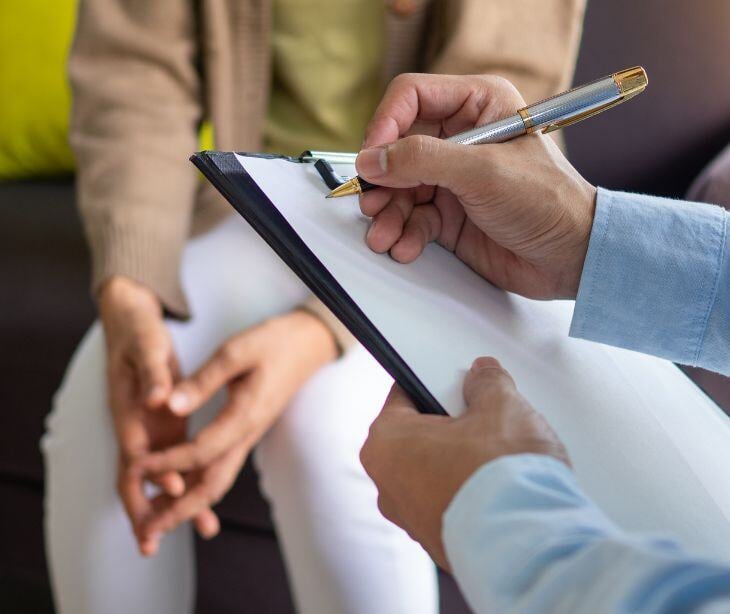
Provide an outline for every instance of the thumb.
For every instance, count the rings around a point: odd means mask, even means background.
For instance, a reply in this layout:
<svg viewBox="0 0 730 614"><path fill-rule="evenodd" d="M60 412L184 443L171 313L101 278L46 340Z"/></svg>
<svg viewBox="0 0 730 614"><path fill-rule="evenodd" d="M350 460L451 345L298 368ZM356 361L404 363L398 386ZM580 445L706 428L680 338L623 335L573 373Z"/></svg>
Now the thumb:
<svg viewBox="0 0 730 614"><path fill-rule="evenodd" d="M371 425L369 431L368 436L360 452L360 460L367 473L372 476L374 472L379 472L382 467L383 456L381 453L383 441L388 441L398 429L392 427L403 424L403 418L407 420L414 415L418 417L418 412L411 400L402 388L394 383L381 411Z"/></svg>
<svg viewBox="0 0 730 614"><path fill-rule="evenodd" d="M398 188L408 188L423 185L439 186L451 189L474 177L472 160L476 160L476 155L478 148L461 145L433 137L422 135L413 135L383 146L366 149L360 152L356 161L356 167L360 177L379 186Z"/></svg>
<svg viewBox="0 0 730 614"><path fill-rule="evenodd" d="M494 357L480 357L475 360L464 381L464 398L467 405L467 412L487 410L495 405L495 400L506 394L514 393L516 389L514 381L510 375Z"/></svg>
<svg viewBox="0 0 730 614"><path fill-rule="evenodd" d="M382 409L379 417L387 416L418 414L417 410L411 399L401 387L397 384L393 384L391 389Z"/></svg>
<svg viewBox="0 0 730 614"><path fill-rule="evenodd" d="M155 339L139 345L133 355L132 359L142 397L145 403L150 407L159 407L167 398L172 387L172 372L169 357L169 351L165 343Z"/></svg>

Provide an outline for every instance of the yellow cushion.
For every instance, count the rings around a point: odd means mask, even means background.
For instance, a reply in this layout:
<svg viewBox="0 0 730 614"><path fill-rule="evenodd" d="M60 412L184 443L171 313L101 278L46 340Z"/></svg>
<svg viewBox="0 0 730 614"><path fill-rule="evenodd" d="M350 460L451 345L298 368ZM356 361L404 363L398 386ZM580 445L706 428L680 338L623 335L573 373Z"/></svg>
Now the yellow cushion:
<svg viewBox="0 0 730 614"><path fill-rule="evenodd" d="M64 173L73 170L73 159L67 141L70 95L66 74L66 61L74 27L76 0L1 0L0 5L0 179L5 179Z"/></svg>

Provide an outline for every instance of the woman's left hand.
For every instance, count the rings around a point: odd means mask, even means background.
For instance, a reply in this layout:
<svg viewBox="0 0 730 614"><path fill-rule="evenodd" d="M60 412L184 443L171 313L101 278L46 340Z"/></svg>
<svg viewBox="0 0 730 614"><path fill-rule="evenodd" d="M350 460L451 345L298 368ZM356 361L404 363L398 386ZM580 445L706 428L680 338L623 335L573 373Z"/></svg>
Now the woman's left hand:
<svg viewBox="0 0 730 614"><path fill-rule="evenodd" d="M162 534L170 531L221 499L231 486L251 450L279 416L292 396L320 368L337 357L337 347L331 331L315 316L303 311L296 311L267 321L227 340L199 370L176 385L169 399L169 410L179 416L188 416L199 408L224 386L228 389L227 401L214 420L189 441L147 455L135 463L134 470L146 476L154 476L177 470L185 476L186 492L177 498L163 493L153 500L153 511L143 523L143 530L151 542L157 544ZM220 528L216 518L200 531L204 537L213 537Z"/></svg>

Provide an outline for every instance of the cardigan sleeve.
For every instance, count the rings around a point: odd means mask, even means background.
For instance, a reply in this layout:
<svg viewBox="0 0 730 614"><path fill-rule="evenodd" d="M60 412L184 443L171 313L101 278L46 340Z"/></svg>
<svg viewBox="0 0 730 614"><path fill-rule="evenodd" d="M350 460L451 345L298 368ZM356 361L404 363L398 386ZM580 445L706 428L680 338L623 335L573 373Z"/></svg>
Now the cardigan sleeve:
<svg viewBox="0 0 730 614"><path fill-rule="evenodd" d="M440 19L444 21L444 36L429 66L429 72L448 74L495 74L506 78L514 84L528 102L533 102L554 94L568 86L571 82L577 56L585 7L585 0L511 0L507 2L480 0L456 0L442 3Z"/></svg>
<svg viewBox="0 0 730 614"><path fill-rule="evenodd" d="M115 275L126 276L153 289L168 312L179 317L188 317L188 308L179 279L181 253L189 232L198 178L186 157L196 149L198 127L201 120L201 83L196 64L197 48L193 3L168 0L141 2L130 0L81 0L78 11L77 29L69 61L73 103L70 139L77 161L77 199L92 255L92 289L95 294L107 279Z"/></svg>

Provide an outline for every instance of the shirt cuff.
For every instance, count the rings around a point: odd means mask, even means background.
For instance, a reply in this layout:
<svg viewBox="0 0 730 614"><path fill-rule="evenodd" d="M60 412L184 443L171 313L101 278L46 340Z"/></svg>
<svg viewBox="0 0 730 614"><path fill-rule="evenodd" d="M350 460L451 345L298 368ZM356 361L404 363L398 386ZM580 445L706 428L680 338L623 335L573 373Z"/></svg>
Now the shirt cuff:
<svg viewBox="0 0 730 614"><path fill-rule="evenodd" d="M717 296L725 246L726 214L721 207L599 189L593 226L570 331L572 336L651 354L686 364L697 364L702 354L704 339Z"/></svg>
<svg viewBox="0 0 730 614"><path fill-rule="evenodd" d="M525 454L502 457L483 466L468 479L457 493L444 514L442 536L448 560L457 581L472 609L483 612L485 603L499 611L515 601L543 570L544 566L577 543L600 536L616 534L618 529L581 491L571 470L563 463L549 456Z"/></svg>

